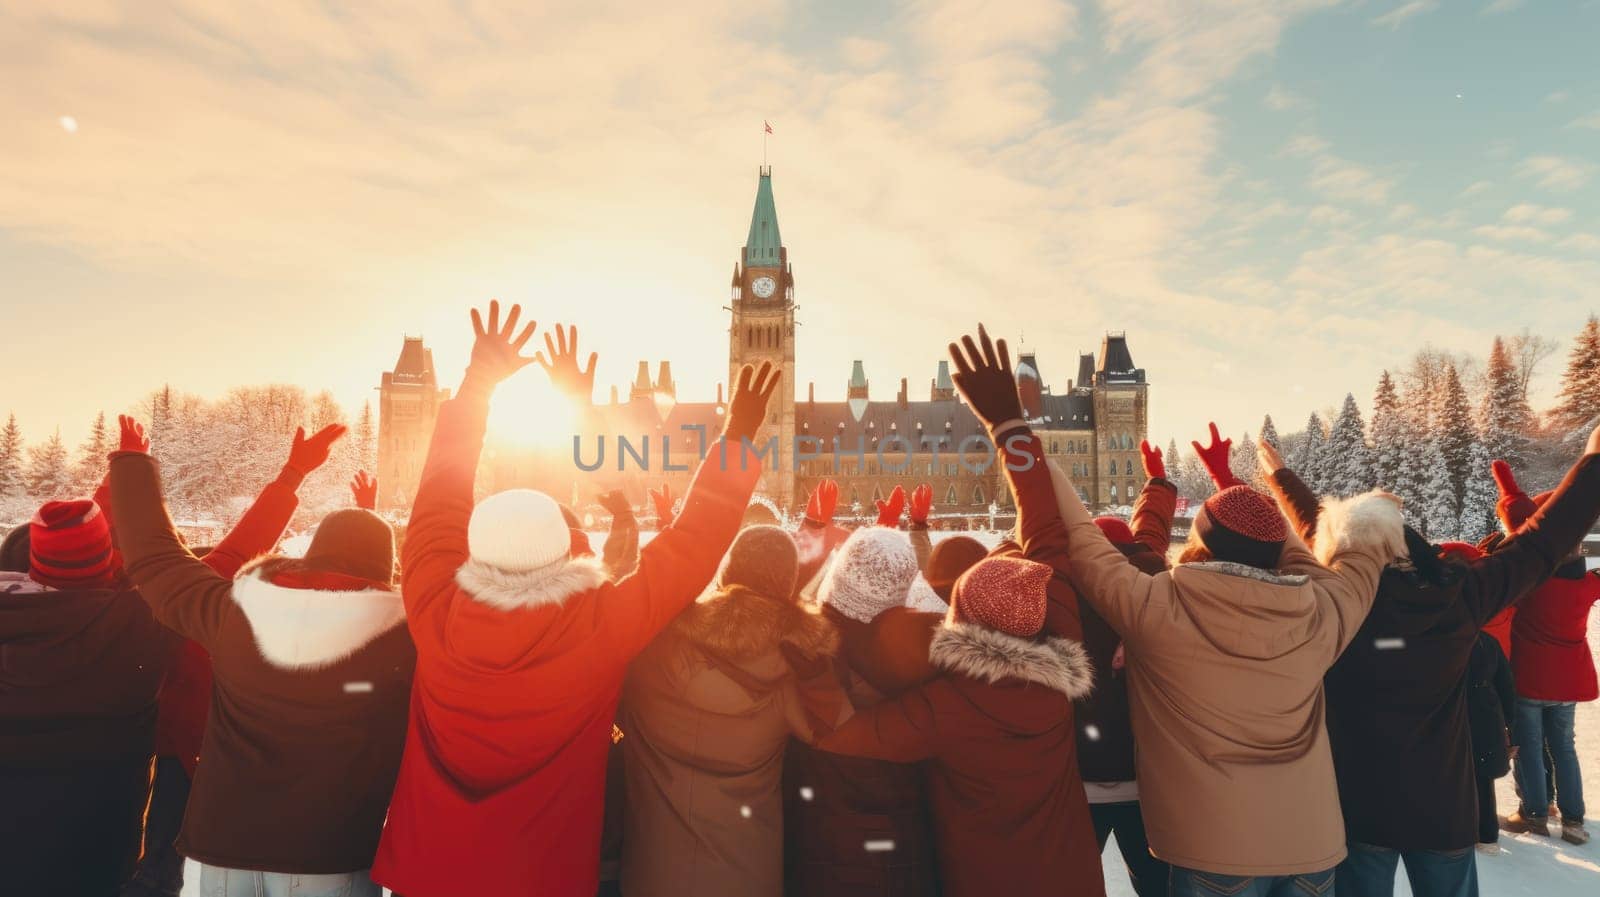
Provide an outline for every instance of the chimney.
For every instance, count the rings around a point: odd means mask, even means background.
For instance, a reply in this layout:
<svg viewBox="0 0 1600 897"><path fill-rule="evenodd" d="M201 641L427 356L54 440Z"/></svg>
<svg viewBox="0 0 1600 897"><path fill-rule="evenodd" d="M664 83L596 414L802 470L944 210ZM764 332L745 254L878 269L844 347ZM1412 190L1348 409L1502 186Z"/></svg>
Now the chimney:
<svg viewBox="0 0 1600 897"><path fill-rule="evenodd" d="M663 360L659 362L658 374L654 391L676 397L675 384L671 376L670 361Z"/></svg>
<svg viewBox="0 0 1600 897"><path fill-rule="evenodd" d="M614 406L619 403L619 394L617 386L614 383L610 388L610 404Z"/></svg>
<svg viewBox="0 0 1600 897"><path fill-rule="evenodd" d="M907 409L909 404L908 401L908 383L907 378L902 378L900 382L900 387L897 399L898 404L901 409Z"/></svg>
<svg viewBox="0 0 1600 897"><path fill-rule="evenodd" d="M807 399L808 403L813 404L815 403L815 396L814 392L815 386L813 380L808 383L808 390Z"/></svg>

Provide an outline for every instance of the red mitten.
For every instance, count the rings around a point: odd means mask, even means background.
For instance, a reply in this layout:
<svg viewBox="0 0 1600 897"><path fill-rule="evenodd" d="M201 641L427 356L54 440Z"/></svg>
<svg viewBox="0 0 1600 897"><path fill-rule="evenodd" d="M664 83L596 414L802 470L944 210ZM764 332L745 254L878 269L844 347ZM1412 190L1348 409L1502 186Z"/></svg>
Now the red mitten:
<svg viewBox="0 0 1600 897"><path fill-rule="evenodd" d="M819 527L826 527L832 523L838 498L838 484L831 480L824 480L818 485L809 498L804 522L808 525Z"/></svg>
<svg viewBox="0 0 1600 897"><path fill-rule="evenodd" d="M892 491L887 500L877 500L875 504L878 511L878 517L876 525L894 528L898 527L899 519L904 509L906 501L906 494L902 487L897 485Z"/></svg>
<svg viewBox="0 0 1600 897"><path fill-rule="evenodd" d="M356 507L368 510L375 510L378 484L377 478L370 476L365 470L358 470L350 484Z"/></svg>
<svg viewBox="0 0 1600 897"><path fill-rule="evenodd" d="M340 424L330 424L308 438L303 427L297 428L286 466L305 477L324 464L330 456L332 444L347 432L347 427Z"/></svg>
<svg viewBox="0 0 1600 897"><path fill-rule="evenodd" d="M136 421L133 417L125 415L118 415L120 431L119 451L128 451L139 452L149 454L151 444L141 424Z"/></svg>
<svg viewBox="0 0 1600 897"><path fill-rule="evenodd" d="M909 519L912 526L918 528L926 528L928 518L931 512L933 492L929 484L924 483L917 486L911 493L909 503Z"/></svg>
<svg viewBox="0 0 1600 897"><path fill-rule="evenodd" d="M1166 470L1162 450L1157 447L1152 447L1148 441L1143 441L1140 446L1144 471L1147 477L1151 479L1166 479Z"/></svg>
<svg viewBox="0 0 1600 897"><path fill-rule="evenodd" d="M1211 445L1203 447L1197 442L1191 443L1196 453L1206 468L1218 490L1222 490L1239 485L1245 485L1233 473L1230 464L1232 439L1222 439L1215 423L1210 423Z"/></svg>
<svg viewBox="0 0 1600 897"><path fill-rule="evenodd" d="M1523 493L1509 464L1503 460L1494 460L1491 465L1491 471L1501 497Z"/></svg>
<svg viewBox="0 0 1600 897"><path fill-rule="evenodd" d="M658 520L658 527L667 527L675 518L672 498L669 484L664 482L660 490L647 490L655 509Z"/></svg>

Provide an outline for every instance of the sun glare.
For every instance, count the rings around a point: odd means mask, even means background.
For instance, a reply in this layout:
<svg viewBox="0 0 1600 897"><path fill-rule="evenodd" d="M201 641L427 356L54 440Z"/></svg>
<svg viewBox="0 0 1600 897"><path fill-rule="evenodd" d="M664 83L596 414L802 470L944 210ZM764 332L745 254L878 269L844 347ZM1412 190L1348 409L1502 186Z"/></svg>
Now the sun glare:
<svg viewBox="0 0 1600 897"><path fill-rule="evenodd" d="M539 450L559 449L570 444L578 418L572 402L555 390L541 371L525 370L500 386L492 399L488 430L488 439L506 447Z"/></svg>

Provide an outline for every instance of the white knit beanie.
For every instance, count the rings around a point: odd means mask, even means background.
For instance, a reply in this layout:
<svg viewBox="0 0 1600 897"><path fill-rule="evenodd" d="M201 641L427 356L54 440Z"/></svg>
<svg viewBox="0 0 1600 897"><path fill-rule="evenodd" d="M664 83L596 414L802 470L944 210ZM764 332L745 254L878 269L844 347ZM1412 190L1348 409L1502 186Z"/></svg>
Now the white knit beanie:
<svg viewBox="0 0 1600 897"><path fill-rule="evenodd" d="M527 489L514 489L492 495L479 502L472 512L468 529L469 552L473 561L507 572L526 572L563 560L569 556L572 536L558 503L543 493Z"/></svg>
<svg viewBox="0 0 1600 897"><path fill-rule="evenodd" d="M837 550L819 590L818 600L852 619L869 623L882 611L906 605L909 591L919 571L915 554L905 534L885 527L866 527L854 531Z"/></svg>

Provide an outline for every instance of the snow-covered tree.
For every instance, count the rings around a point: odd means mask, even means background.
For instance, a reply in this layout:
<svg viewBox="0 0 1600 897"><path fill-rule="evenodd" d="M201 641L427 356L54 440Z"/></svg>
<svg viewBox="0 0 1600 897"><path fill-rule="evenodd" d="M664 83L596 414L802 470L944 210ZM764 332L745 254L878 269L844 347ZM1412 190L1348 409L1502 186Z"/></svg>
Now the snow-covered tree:
<svg viewBox="0 0 1600 897"><path fill-rule="evenodd" d="M1475 441L1471 447L1469 464L1466 472L1464 493L1457 536L1461 540L1475 543L1491 534L1496 527L1496 506L1498 499L1498 491L1490 470L1491 458L1483 442Z"/></svg>
<svg viewBox="0 0 1600 897"><path fill-rule="evenodd" d="M1493 458L1507 461L1516 469L1527 461L1530 437L1534 429L1534 417L1526 401L1519 393L1515 369L1501 339L1496 337L1485 371L1485 391L1480 408L1479 421L1485 446Z"/></svg>
<svg viewBox="0 0 1600 897"><path fill-rule="evenodd" d="M1303 437L1292 458L1286 459L1289 465L1306 483L1315 493L1322 494L1328 490L1323 473L1323 455L1326 440L1321 419L1314 411L1309 417Z"/></svg>
<svg viewBox="0 0 1600 897"><path fill-rule="evenodd" d="M1591 315L1575 340L1563 378L1559 402L1550 414L1551 421L1561 432L1591 429L1593 419L1600 414L1600 317Z"/></svg>
<svg viewBox="0 0 1600 897"><path fill-rule="evenodd" d="M0 499L25 497L27 490L25 443L14 413L8 416L5 428L0 431Z"/></svg>
<svg viewBox="0 0 1600 897"><path fill-rule="evenodd" d="M1167 460L1169 475L1173 475L1180 495L1196 502L1203 501L1213 493L1214 487L1209 475L1199 457L1192 451L1182 452L1181 461Z"/></svg>
<svg viewBox="0 0 1600 897"><path fill-rule="evenodd" d="M1328 442L1324 449L1324 473L1328 492L1342 497L1354 495L1371 489L1373 484L1370 455L1365 439L1365 425L1358 405L1352 394L1347 394L1338 416L1330 431Z"/></svg>
<svg viewBox="0 0 1600 897"><path fill-rule="evenodd" d="M1443 366L1432 417L1434 435L1438 438L1451 480L1453 501L1459 506L1463 499L1472 446L1478 438L1467 396L1453 362Z"/></svg>
<svg viewBox="0 0 1600 897"><path fill-rule="evenodd" d="M67 499L74 496L74 485L70 470L69 453L57 430L47 441L28 449L29 462L27 472L28 490L34 498L40 501Z"/></svg>
<svg viewBox="0 0 1600 897"><path fill-rule="evenodd" d="M108 454L113 450L114 446L106 421L104 412L99 412L93 424L89 434L79 448L73 476L76 493L87 496L94 492L105 473Z"/></svg>
<svg viewBox="0 0 1600 897"><path fill-rule="evenodd" d="M365 402L360 416L348 437L356 446L357 467L376 475L376 422L373 417L369 401ZM1176 463L1177 456L1175 439L1170 448L1168 457L1172 459L1170 463Z"/></svg>
<svg viewBox="0 0 1600 897"><path fill-rule="evenodd" d="M1260 432L1259 440L1260 442L1281 450L1281 442L1276 427L1270 414L1266 414Z"/></svg>
<svg viewBox="0 0 1600 897"><path fill-rule="evenodd" d="M1235 441L1230 456L1230 467L1235 477L1246 484L1258 489L1266 489L1265 483L1260 471L1256 443L1247 430L1241 438Z"/></svg>
<svg viewBox="0 0 1600 897"><path fill-rule="evenodd" d="M1400 404L1399 396L1389 372L1385 370L1381 375L1375 394L1371 426L1372 462L1373 478L1376 486L1402 495L1402 486L1411 467L1409 429Z"/></svg>
<svg viewBox="0 0 1600 897"><path fill-rule="evenodd" d="M1425 440L1421 459L1423 486L1423 500L1413 513L1407 513L1407 519L1431 541L1437 542L1454 538L1460 521L1459 508L1454 499L1451 475L1442 450L1442 440L1436 435Z"/></svg>

